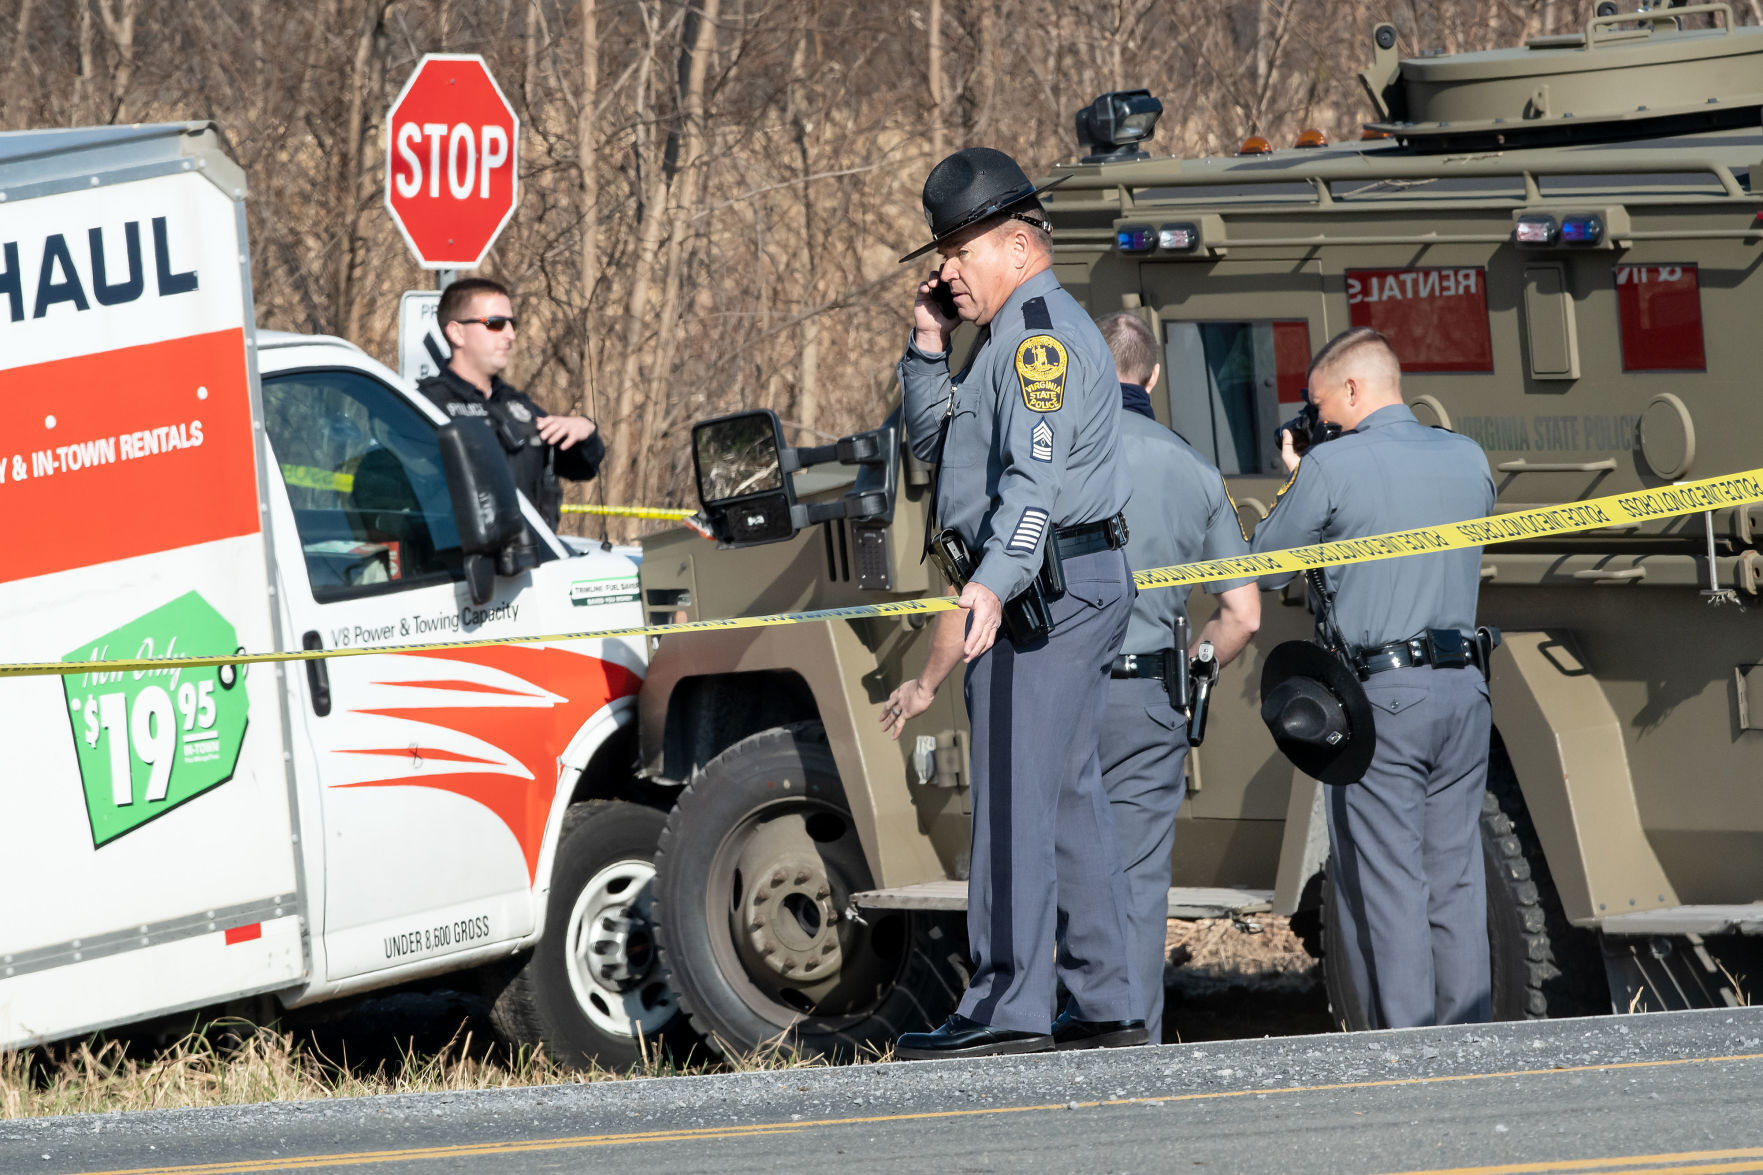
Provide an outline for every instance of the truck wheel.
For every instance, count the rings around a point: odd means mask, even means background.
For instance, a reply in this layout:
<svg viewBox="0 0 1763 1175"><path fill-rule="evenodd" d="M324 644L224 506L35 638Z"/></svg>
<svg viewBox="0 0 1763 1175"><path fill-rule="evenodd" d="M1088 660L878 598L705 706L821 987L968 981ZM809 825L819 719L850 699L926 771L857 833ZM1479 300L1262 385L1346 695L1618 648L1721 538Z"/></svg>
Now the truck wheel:
<svg viewBox="0 0 1763 1175"><path fill-rule="evenodd" d="M667 819L661 811L636 803L595 801L570 807L557 850L543 936L534 950L495 977L491 999L492 1022L513 1042L543 1046L555 1060L572 1065L626 1069L666 1049L683 1058L693 1041L657 958L651 922L655 846Z"/></svg>
<svg viewBox="0 0 1763 1175"><path fill-rule="evenodd" d="M1601 958L1594 937L1567 922L1512 767L1497 736L1490 755L1488 789L1484 797L1480 828L1487 885L1493 1016L1494 1020L1517 1020L1593 1014L1609 1011ZM1361 996L1354 988L1343 954L1332 949L1339 921L1331 855L1323 891L1323 975L1333 1019L1349 1031L1370 1027Z"/></svg>
<svg viewBox="0 0 1763 1175"><path fill-rule="evenodd" d="M663 961L692 1025L715 1048L731 1059L779 1046L807 1055L848 1059L868 1049L885 1047L897 1034L933 1025L952 1011L964 985L961 963L965 942L950 921L906 911L879 911L848 919L850 894L870 888L872 879L821 724L801 723L751 736L713 759L684 792L668 819L657 857L656 929Z"/></svg>

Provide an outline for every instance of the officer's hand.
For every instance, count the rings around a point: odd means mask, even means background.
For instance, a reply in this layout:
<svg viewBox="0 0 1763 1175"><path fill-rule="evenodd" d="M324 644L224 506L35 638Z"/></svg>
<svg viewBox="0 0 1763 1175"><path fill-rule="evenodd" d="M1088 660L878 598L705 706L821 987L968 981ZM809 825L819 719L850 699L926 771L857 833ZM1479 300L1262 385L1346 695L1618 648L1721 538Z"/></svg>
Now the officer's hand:
<svg viewBox="0 0 1763 1175"><path fill-rule="evenodd" d="M959 598L959 607L970 611L970 621L963 648L963 661L970 663L992 647L1001 623L1002 608L999 596L979 582L970 582L963 590Z"/></svg>
<svg viewBox="0 0 1763 1175"><path fill-rule="evenodd" d="M540 416L536 422L540 437L548 444L555 445L562 450L566 450L592 436L596 430L595 422L584 416Z"/></svg>
<svg viewBox="0 0 1763 1175"><path fill-rule="evenodd" d="M935 271L918 285L914 304L913 323L917 344L921 349L933 354L947 351L951 333L959 323L959 318L945 317L930 293L943 283Z"/></svg>
<svg viewBox="0 0 1763 1175"><path fill-rule="evenodd" d="M1288 473L1295 473L1301 459L1300 455L1296 452L1291 431L1283 428L1280 435L1280 457Z"/></svg>
<svg viewBox="0 0 1763 1175"><path fill-rule="evenodd" d="M883 709L879 722L894 740L898 740L906 722L927 710L934 698L936 691L917 678L912 678L893 691Z"/></svg>

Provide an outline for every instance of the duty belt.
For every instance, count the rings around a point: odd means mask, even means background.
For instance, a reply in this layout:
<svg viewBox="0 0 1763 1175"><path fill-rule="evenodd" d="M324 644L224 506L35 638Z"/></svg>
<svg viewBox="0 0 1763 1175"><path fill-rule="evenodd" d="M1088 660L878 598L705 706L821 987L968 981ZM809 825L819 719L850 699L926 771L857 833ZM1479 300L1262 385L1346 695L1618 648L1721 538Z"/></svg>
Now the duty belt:
<svg viewBox="0 0 1763 1175"><path fill-rule="evenodd" d="M1128 529L1123 511L1102 521L1057 528L1054 537L1057 553L1060 559L1067 559L1125 546L1128 539Z"/></svg>
<svg viewBox="0 0 1763 1175"><path fill-rule="evenodd" d="M1122 654L1115 657L1110 670L1110 677L1116 679L1134 679L1138 678L1165 679L1165 671L1171 660L1169 650L1150 653L1136 653Z"/></svg>
<svg viewBox="0 0 1763 1175"><path fill-rule="evenodd" d="M1423 666L1438 668L1462 668L1477 663L1475 638L1454 629L1429 629L1409 638L1359 652L1354 660L1359 676L1363 678L1391 670Z"/></svg>

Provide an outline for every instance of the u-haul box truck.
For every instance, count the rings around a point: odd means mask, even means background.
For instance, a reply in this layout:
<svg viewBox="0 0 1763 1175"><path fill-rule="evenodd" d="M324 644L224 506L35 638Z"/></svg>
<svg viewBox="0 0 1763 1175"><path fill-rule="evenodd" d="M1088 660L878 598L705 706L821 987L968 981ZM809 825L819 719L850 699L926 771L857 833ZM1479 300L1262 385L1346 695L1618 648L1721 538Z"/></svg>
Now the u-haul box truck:
<svg viewBox="0 0 1763 1175"><path fill-rule="evenodd" d="M572 641L267 664L0 678L0 1047L16 1047L270 991L292 1006L444 971L496 963L498 1022L570 1059L626 1060L677 1016L646 940L648 885L661 814L633 799L634 701L646 663L640 641ZM642 622L634 564L606 550L577 555L504 485L515 530L523 516L536 551L491 575L463 549L442 443L446 418L399 377L342 340L273 334L254 327L242 175L208 124L0 134L0 518L0 662L60 662L406 644L606 629Z"/></svg>

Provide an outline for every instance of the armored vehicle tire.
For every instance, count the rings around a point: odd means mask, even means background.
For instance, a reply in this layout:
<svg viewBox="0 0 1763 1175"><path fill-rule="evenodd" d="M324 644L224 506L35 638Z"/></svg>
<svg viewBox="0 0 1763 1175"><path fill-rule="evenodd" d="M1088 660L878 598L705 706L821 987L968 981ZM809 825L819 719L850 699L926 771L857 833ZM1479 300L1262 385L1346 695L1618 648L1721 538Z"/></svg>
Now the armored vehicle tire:
<svg viewBox="0 0 1763 1175"><path fill-rule="evenodd" d="M1487 886L1492 985L1492 1013L1495 1020L1537 1019L1592 1014L1609 1011L1600 955L1593 935L1567 923L1514 773L1497 741L1490 758L1489 780L1480 825ZM1342 953L1330 949L1338 924L1335 888L1325 873L1322 916L1323 976L1333 1018L1348 1031L1370 1027L1360 994L1355 989Z"/></svg>
<svg viewBox="0 0 1763 1175"><path fill-rule="evenodd" d="M558 1062L583 1067L595 1064L619 1071L665 1051L683 1059L696 1042L660 967L651 926L655 850L666 821L665 813L639 803L596 801L570 806L557 850L543 936L531 954L490 972L491 1019L504 1036L517 1043L541 1046Z"/></svg>
<svg viewBox="0 0 1763 1175"><path fill-rule="evenodd" d="M872 879L823 730L819 723L800 723L751 736L712 759L681 796L667 822L657 859L656 927L664 965L694 1028L722 1054L735 1057L775 1048L842 1060L887 1045L900 1033L932 1025L952 1011L965 982L959 966L965 943L946 919L904 911L872 911L864 921L845 917L851 894L871 887Z"/></svg>

